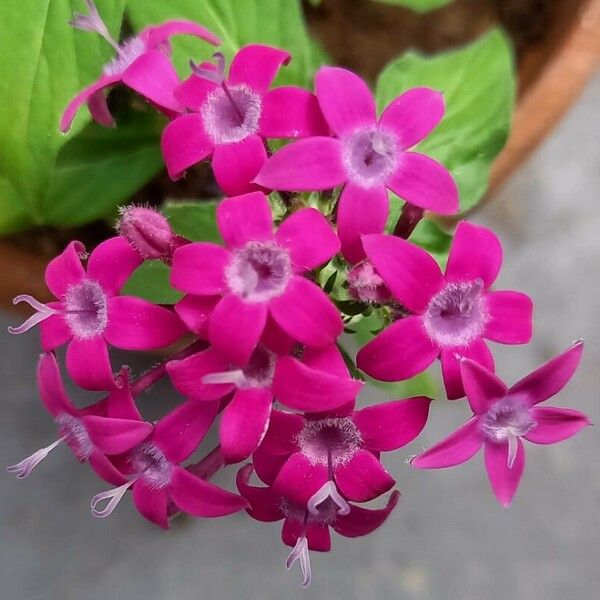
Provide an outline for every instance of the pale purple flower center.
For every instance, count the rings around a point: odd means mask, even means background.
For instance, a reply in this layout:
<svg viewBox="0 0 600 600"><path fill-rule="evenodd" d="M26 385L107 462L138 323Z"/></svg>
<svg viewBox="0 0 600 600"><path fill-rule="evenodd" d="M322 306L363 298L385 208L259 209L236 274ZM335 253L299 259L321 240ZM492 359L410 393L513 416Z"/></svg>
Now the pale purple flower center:
<svg viewBox="0 0 600 600"><path fill-rule="evenodd" d="M94 448L93 444L81 420L73 416L66 413L62 413L56 417L55 421L59 429L60 435L76 457L79 460L83 462L89 458L93 452Z"/></svg>
<svg viewBox="0 0 600 600"><path fill-rule="evenodd" d="M341 417L339 418L329 418L316 421L307 421L304 427L297 437L297 442L303 455L313 464L318 464L326 466L332 469L345 464L355 455L362 445L362 438L358 429L350 417Z"/></svg>
<svg viewBox="0 0 600 600"><path fill-rule="evenodd" d="M246 85L227 86L223 85L214 89L207 97L200 109L205 130L215 144L225 144L238 142L257 132L261 113L261 97Z"/></svg>
<svg viewBox="0 0 600 600"><path fill-rule="evenodd" d="M141 478L151 487L157 489L164 488L170 483L173 467L160 448L151 442L147 442L140 445L132 454L130 458L131 466L137 477Z"/></svg>
<svg viewBox="0 0 600 600"><path fill-rule="evenodd" d="M106 327L108 319L107 310L107 298L100 284L93 280L85 279L69 289L65 297L62 314L75 338L80 339L90 339L102 333Z"/></svg>
<svg viewBox="0 0 600 600"><path fill-rule="evenodd" d="M478 279L472 281L450 282L437 294L430 301L423 318L426 331L432 340L443 347L453 347L466 346L483 334L484 329L488 319L485 300L482 294L483 286L482 280Z"/></svg>
<svg viewBox="0 0 600 600"><path fill-rule="evenodd" d="M364 188L369 188L384 184L396 169L398 161L397 138L392 132L377 127L356 130L342 140L342 160L349 178L354 183Z"/></svg>
<svg viewBox="0 0 600 600"><path fill-rule="evenodd" d="M266 302L283 294L292 275L292 266L289 252L274 242L259 242L251 241L242 248L234 251L230 262L225 271L226 280L231 291L246 301L255 303Z"/></svg>
<svg viewBox="0 0 600 600"><path fill-rule="evenodd" d="M121 75L134 61L147 51L146 43L138 37L133 37L118 45L117 55L107 64L103 68L103 73L107 76Z"/></svg>

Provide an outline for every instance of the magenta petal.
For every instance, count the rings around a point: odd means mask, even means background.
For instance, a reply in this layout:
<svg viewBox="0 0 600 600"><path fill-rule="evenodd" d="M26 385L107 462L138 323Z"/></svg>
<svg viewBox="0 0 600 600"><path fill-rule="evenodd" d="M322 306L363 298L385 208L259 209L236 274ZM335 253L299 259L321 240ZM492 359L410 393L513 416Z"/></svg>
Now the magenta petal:
<svg viewBox="0 0 600 600"><path fill-rule="evenodd" d="M132 495L135 506L138 511L142 516L164 529L168 529L167 510L168 500L168 496L166 488L160 488L152 487L145 483L143 479L139 479L133 484Z"/></svg>
<svg viewBox="0 0 600 600"><path fill-rule="evenodd" d="M489 228L475 225L466 221L461 221L457 227L450 251L446 271L446 277L450 280L460 281L482 279L485 289L489 288L495 280L502 266L503 252L500 240Z"/></svg>
<svg viewBox="0 0 600 600"><path fill-rule="evenodd" d="M180 246L174 253L170 281L173 287L188 293L204 296L210 296L219 295L225 292L226 288L224 277L224 271L230 260L230 253L223 247L207 242L201 242Z"/></svg>
<svg viewBox="0 0 600 600"><path fill-rule="evenodd" d="M331 541L329 529L329 525L326 523L312 522L307 525L306 534L309 549L314 551L323 552L328 552L331 548Z"/></svg>
<svg viewBox="0 0 600 600"><path fill-rule="evenodd" d="M111 485L118 487L126 483L127 479L102 452L95 448L88 459L89 464L98 476Z"/></svg>
<svg viewBox="0 0 600 600"><path fill-rule="evenodd" d="M147 28L141 35L144 35L146 42L149 47L154 48L169 40L169 38L175 35L188 35L196 37L216 46L222 43L219 37L209 30L194 22L185 20L171 20L160 25Z"/></svg>
<svg viewBox="0 0 600 600"><path fill-rule="evenodd" d="M169 461L177 464L187 459L198 447L215 420L219 406L219 402L197 402L187 401L175 408L159 421L155 428L153 441L163 452Z"/></svg>
<svg viewBox="0 0 600 600"><path fill-rule="evenodd" d="M247 511L250 516L257 520L265 522L272 522L280 520L284 517L281 507L281 498L269 487L261 487L249 485L249 481L253 468L251 464L247 464L238 471L236 478L236 483L238 490L241 495L249 504Z"/></svg>
<svg viewBox="0 0 600 600"><path fill-rule="evenodd" d="M174 95L174 91L180 83L179 78L171 62L162 52L155 50L149 50L136 59L124 72L122 76L122 82L158 107L178 112L182 109L181 105Z"/></svg>
<svg viewBox="0 0 600 600"><path fill-rule="evenodd" d="M323 215L314 208L304 208L294 213L284 220L275 234L276 242L289 250L295 271L300 273L314 269L330 260L339 251L340 243L334 231Z"/></svg>
<svg viewBox="0 0 600 600"><path fill-rule="evenodd" d="M335 344L322 347L306 347L302 355L302 363L312 369L328 373L340 378L349 378L350 374L342 355Z"/></svg>
<svg viewBox="0 0 600 600"><path fill-rule="evenodd" d="M329 128L321 112L316 96L307 90L294 86L284 86L272 90L267 93L263 100L259 129L262 136L266 138L296 138L325 135L329 134Z"/></svg>
<svg viewBox="0 0 600 600"><path fill-rule="evenodd" d="M435 359L439 353L439 348L434 346L426 334L420 317L414 316L398 320L380 333L357 353L357 366L371 377L384 381L400 381L410 378L426 369Z"/></svg>
<svg viewBox="0 0 600 600"><path fill-rule="evenodd" d="M291 55L284 50L264 45L252 44L243 47L236 53L232 60L229 72L228 83L232 85L246 84L261 95L266 93L281 66L287 64L291 59Z"/></svg>
<svg viewBox="0 0 600 600"><path fill-rule="evenodd" d="M63 252L51 260L48 264L45 271L45 282L50 291L58 298L62 298L70 288L86 277L86 274L81 262L81 256L85 254L85 248L81 242L73 241L66 248Z"/></svg>
<svg viewBox="0 0 600 600"><path fill-rule="evenodd" d="M300 537L306 534L305 528L303 522L296 518L286 517L282 527L282 541L286 546L294 547Z"/></svg>
<svg viewBox="0 0 600 600"><path fill-rule="evenodd" d="M274 353L281 355L291 354L296 344L295 340L291 337L275 322L273 318L269 315L267 318L267 322L261 339L261 343Z"/></svg>
<svg viewBox="0 0 600 600"><path fill-rule="evenodd" d="M297 451L298 447L296 441L298 435L304 426L304 419L301 415L274 409L271 412L269 427L261 445L259 449L265 450L271 455L284 455L288 456Z"/></svg>
<svg viewBox="0 0 600 600"><path fill-rule="evenodd" d="M437 125L444 115L445 107L443 96L440 92L427 87L411 88L391 102L384 111L380 119L381 125L394 131L397 136L400 149L405 150L411 148L426 137Z"/></svg>
<svg viewBox="0 0 600 600"><path fill-rule="evenodd" d="M348 70L336 67L325 66L320 68L315 77L315 89L320 106L327 121L335 133L339 136L363 126L376 125L376 109L373 95L366 83L355 74Z"/></svg>
<svg viewBox="0 0 600 600"><path fill-rule="evenodd" d="M562 354L555 357L521 380L511 387L508 393L512 396L522 396L530 406L544 401L560 392L574 374L580 362L583 349L583 342L577 342Z"/></svg>
<svg viewBox="0 0 600 600"><path fill-rule="evenodd" d="M423 249L403 239L389 235L368 235L363 237L363 245L367 256L394 296L398 300L407 308L416 313L423 313L430 300L444 286L444 280L437 262Z"/></svg>
<svg viewBox="0 0 600 600"><path fill-rule="evenodd" d="M62 315L51 315L40 322L39 327L42 350L45 352L49 352L61 346L70 340L73 335ZM61 307L60 303L51 302L46 305L57 310Z"/></svg>
<svg viewBox="0 0 600 600"><path fill-rule="evenodd" d="M147 422L92 415L82 417L82 421L88 434L94 445L108 455L121 454L135 447L149 436L154 429L153 425Z"/></svg>
<svg viewBox="0 0 600 600"><path fill-rule="evenodd" d="M265 145L261 137L257 135L251 135L236 143L221 144L216 146L213 153L212 166L215 178L217 182L226 195L232 196L253 191L257 188L252 182L267 160L267 155Z"/></svg>
<svg viewBox="0 0 600 600"><path fill-rule="evenodd" d="M230 362L225 358L210 348L180 360L172 360L167 363L167 370L174 387L182 394L192 400L207 401L219 399L223 397L234 390L234 384L204 384L202 380L203 376L212 373L217 373L229 370Z"/></svg>
<svg viewBox="0 0 600 600"><path fill-rule="evenodd" d="M373 499L390 490L395 484L394 480L381 463L371 452L361 449L346 463L335 468L335 480L340 491L346 499L361 502L365 502Z"/></svg>
<svg viewBox="0 0 600 600"><path fill-rule="evenodd" d="M187 108L197 112L200 111L200 108L210 93L214 91L217 87L215 83L194 74L184 81L175 89L174 94L178 101ZM211 65L209 62L208 64L202 64L201 67L205 68Z"/></svg>
<svg viewBox="0 0 600 600"><path fill-rule="evenodd" d="M354 413L352 417L361 434L365 448L377 451L389 451L401 448L416 438L425 426L429 413L430 399L426 397L415 397L409 399L383 403L365 408Z"/></svg>
<svg viewBox="0 0 600 600"><path fill-rule="evenodd" d="M71 402L66 393L63 384L58 363L54 354L49 353L41 354L37 367L37 381L41 399L49 413L55 417L63 413L72 415L78 412Z"/></svg>
<svg viewBox="0 0 600 600"><path fill-rule="evenodd" d="M208 335L208 323L210 314L220 299L218 296L208 297L203 297L187 295L174 305L174 310L182 321L187 326L189 330L198 335L203 339L207 339Z"/></svg>
<svg viewBox="0 0 600 600"><path fill-rule="evenodd" d="M488 411L492 404L506 396L508 390L506 386L495 374L479 364L469 359L463 359L460 364L463 383L470 406L475 414L483 414Z"/></svg>
<svg viewBox="0 0 600 600"><path fill-rule="evenodd" d="M338 310L325 293L314 283L300 276L294 276L290 281L286 290L283 295L271 301L269 308L271 314L277 323L291 336L301 343L314 346L323 346L333 343L342 332L343 324Z"/></svg>
<svg viewBox="0 0 600 600"><path fill-rule="evenodd" d="M333 138L317 136L294 142L277 151L266 163L255 178L254 182L269 189L293 191L310 191L323 190L336 187L347 180L347 175L342 163L340 141Z"/></svg>
<svg viewBox="0 0 600 600"><path fill-rule="evenodd" d="M236 392L232 400L224 410L220 424L219 435L222 452L228 464L239 462L248 457L259 445L267 430L273 399L273 394L269 388L258 388L256 389L241 389Z"/></svg>
<svg viewBox="0 0 600 600"><path fill-rule="evenodd" d="M267 313L267 305L260 303L249 303L244 301L237 296L231 294L222 298L215 308L210 317L209 326L209 338L214 349L230 360L237 366L242 366L246 365L262 334L266 323Z"/></svg>
<svg viewBox="0 0 600 600"><path fill-rule="evenodd" d="M534 407L531 414L536 423L535 427L526 434L524 438L531 442L539 444L553 444L569 438L591 423L590 419L584 414L576 410L564 408L546 407Z"/></svg>
<svg viewBox="0 0 600 600"><path fill-rule="evenodd" d="M216 214L217 224L222 237L227 247L232 249L240 247L251 241L270 241L273 237L273 225L270 205L264 193L260 192L254 192L222 200L217 207Z"/></svg>
<svg viewBox="0 0 600 600"><path fill-rule="evenodd" d="M180 178L185 170L203 160L213 151L214 145L204 130L200 114L186 114L178 117L167 125L163 131L161 139L161 148L163 157L169 176L173 180Z"/></svg>
<svg viewBox="0 0 600 600"><path fill-rule="evenodd" d="M67 348L66 357L67 370L71 378L83 389L105 391L114 388L114 381L106 342L101 335L87 340L72 339Z"/></svg>
<svg viewBox="0 0 600 600"><path fill-rule="evenodd" d="M533 304L531 298L523 293L512 291L495 291L486 294L485 298L489 319L485 329L484 336L489 339L506 344L523 344L529 342L532 336L532 320Z"/></svg>
<svg viewBox="0 0 600 600"><path fill-rule="evenodd" d="M505 508L509 507L515 494L523 472L525 463L525 454L523 444L519 437L517 440L517 452L514 462L511 467L508 467L508 442L500 443L496 443L488 440L485 444L485 464L491 486L495 496L501 505Z"/></svg>
<svg viewBox="0 0 600 600"><path fill-rule="evenodd" d="M272 485L283 466L289 457L289 455L281 454L274 455L269 453L261 444L253 454L252 459L253 465L259 478L265 483L269 485Z"/></svg>
<svg viewBox="0 0 600 600"><path fill-rule="evenodd" d="M333 410L349 402L353 402L364 384L347 376L341 377L311 368L292 357L280 357L277 362L273 385L273 393L279 402L286 406L297 410L309 412L320 412Z"/></svg>
<svg viewBox="0 0 600 600"><path fill-rule="evenodd" d="M274 489L291 502L302 505L306 505L308 501L328 480L327 466L320 464L312 464L306 457L299 453L295 453L285 462L278 474L273 484Z"/></svg>
<svg viewBox="0 0 600 600"><path fill-rule="evenodd" d="M114 127L115 123L107 103L107 99L104 90L99 90L90 96L87 102L88 109L94 121L106 127Z"/></svg>
<svg viewBox="0 0 600 600"><path fill-rule="evenodd" d="M384 186L377 186L370 189L366 189L347 182L342 192L338 206L338 234L341 242L343 255L350 263L357 263L365 257L362 240L362 235L371 234L382 234L387 221L389 210L389 201L387 191Z"/></svg>
<svg viewBox="0 0 600 600"><path fill-rule="evenodd" d="M433 469L451 467L468 461L472 456L478 452L484 441L484 436L480 429L480 423L478 417L474 417L446 438L432 447L411 460L411 465L416 468L421 469Z"/></svg>
<svg viewBox="0 0 600 600"><path fill-rule="evenodd" d="M395 491L390 494L386 507L382 509L367 509L353 505L348 515L337 516L332 526L339 534L348 537L358 537L366 535L372 532L382 525L385 521L398 502L400 495L399 491Z"/></svg>
<svg viewBox="0 0 600 600"><path fill-rule="evenodd" d="M142 417L137 407L131 391L127 369L125 366L118 376L117 380L119 385L112 389L109 395L105 400L106 404L106 411L105 415L122 419L127 419L141 421Z"/></svg>
<svg viewBox="0 0 600 600"><path fill-rule="evenodd" d="M134 271L143 261L141 255L122 237L116 236L101 243L95 248L88 259L87 270L89 278L99 282L103 290L110 296L118 294L125 283Z"/></svg>
<svg viewBox="0 0 600 600"><path fill-rule="evenodd" d="M61 116L60 125L60 131L66 133L70 128L73 120L80 107L97 93L102 90L120 81L120 75L113 75L109 76L103 76L89 86L83 89L69 104Z"/></svg>
<svg viewBox="0 0 600 600"><path fill-rule="evenodd" d="M196 477L180 467L174 467L169 490L173 501L182 511L195 516L208 518L223 516L237 512L247 507L247 503L242 497Z"/></svg>
<svg viewBox="0 0 600 600"><path fill-rule="evenodd" d="M396 170L387 182L387 186L402 199L411 204L436 213L444 215L455 214L459 208L459 197L458 190L451 174L443 165L429 157L418 153L410 152L402 152L399 157L399 162Z"/></svg>

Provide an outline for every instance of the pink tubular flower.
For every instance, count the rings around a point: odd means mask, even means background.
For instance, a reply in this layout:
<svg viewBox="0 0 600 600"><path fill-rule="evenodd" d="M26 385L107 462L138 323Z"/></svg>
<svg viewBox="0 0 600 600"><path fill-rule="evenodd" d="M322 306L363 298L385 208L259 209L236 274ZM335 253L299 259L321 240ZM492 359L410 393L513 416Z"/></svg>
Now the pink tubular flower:
<svg viewBox="0 0 600 600"><path fill-rule="evenodd" d="M400 495L396 490L389 496L386 506L382 509L367 509L345 503L343 509L331 498L326 498L311 512L307 506L294 503L271 487L260 487L248 485L253 470L252 465L246 465L237 474L237 486L240 493L247 501L249 506L246 510L254 519L264 522L274 522L284 519L282 541L293 549L288 558L286 565L289 571L295 561L299 561L303 577L302 586L307 587L311 581L311 572L309 550L324 552L330 551L331 545L329 528L331 527L342 536L351 538L367 535L382 525L396 505Z"/></svg>
<svg viewBox="0 0 600 600"><path fill-rule="evenodd" d="M379 496L393 487L394 481L378 459L380 451L395 450L409 443L420 433L427 420L430 398L417 397L368 407L355 412L341 411L324 416L305 416L273 410L267 435L253 456L254 466L260 478L293 503L307 506L311 511L328 497L334 499L343 510L347 505L346 501L366 502Z"/></svg>
<svg viewBox="0 0 600 600"><path fill-rule="evenodd" d="M313 346L325 346L333 343L343 330L342 320L336 308L320 288L302 274L325 263L339 250L339 241L324 217L316 209L306 208L298 211L285 220L274 235L271 211L267 198L261 191L223 200L217 208L217 225L227 248L210 243L193 243L178 248L174 253L171 283L174 288L205 299L209 305L220 297L208 320L208 335L213 348L235 365L246 366L264 331L269 316L290 336L301 343ZM206 304L187 302L185 306L186 321L194 321L193 314L197 308L199 322L206 319Z"/></svg>
<svg viewBox="0 0 600 600"><path fill-rule="evenodd" d="M108 482L117 485L122 483L122 476L93 440L94 432L101 430L113 432L118 438L119 450L124 451L138 444L152 432L152 426L135 419L108 416L109 410L115 414L121 414L129 409L133 402L127 387L116 386L108 397L84 409L77 409L71 402L64 389L57 360L53 354L47 353L40 357L37 370L38 387L43 404L54 419L59 431L59 439L8 469L19 478L28 477L36 466L55 448L64 442L80 462L88 462L98 475Z"/></svg>
<svg viewBox="0 0 600 600"><path fill-rule="evenodd" d="M170 51L169 39L174 35L185 34L194 36L216 46L221 43L220 39L202 26L189 21L169 21L161 25L145 28L136 36L130 38L119 44L113 39L101 18L92 0L86 0L89 12L88 16L76 13L71 23L74 28L99 33L117 52L116 57L104 67L101 77L92 84L81 91L69 104L61 117L60 129L63 133L68 131L75 116L82 104L86 103L94 120L105 126L112 126L114 123L106 102L105 89L118 83L122 83L140 94L150 102L168 115L182 112L183 108L174 95L174 91L180 82L176 72L169 59Z"/></svg>
<svg viewBox="0 0 600 600"><path fill-rule="evenodd" d="M541 407L536 405L559 393L572 377L580 361L583 348L583 342L577 342L564 353L555 357L508 389L494 374L472 360L463 359L460 364L468 401L474 414L468 422L448 437L412 460L412 466L421 469L445 468L466 462L484 446L486 470L494 493L500 504L506 508L510 505L516 491L524 469L525 455L521 438L537 444L550 444L559 442L574 435L591 422L587 416L575 410L563 408Z"/></svg>
<svg viewBox="0 0 600 600"><path fill-rule="evenodd" d="M314 95L306 90L290 86L268 90L280 67L291 61L291 56L283 50L261 45L248 45L239 50L232 60L227 79L223 55L216 53L217 65L203 64L193 69L195 73L175 91L176 98L191 112L179 117L167 126L163 133L162 142L163 155L170 177L177 180L186 169L212 155L212 167L217 182L227 195L241 194L257 188L251 182L267 159L264 138L295 138L329 133Z"/></svg>
<svg viewBox="0 0 600 600"><path fill-rule="evenodd" d="M58 301L43 304L28 295L17 296L13 302L27 302L37 311L20 326L9 328L10 333L21 334L40 322L42 349L50 352L68 341L66 361L69 375L81 387L92 390L110 390L114 384L107 343L118 348L129 350L146 350L165 347L179 339L186 331L176 314L169 310L136 297L118 296L119 292L131 274L143 260L123 237L113 237L99 244L87 259L87 271L82 265L85 249L81 242L71 242L63 252L48 264L45 274L45 282Z"/></svg>
<svg viewBox="0 0 600 600"><path fill-rule="evenodd" d="M442 214L450 214L458 211L458 192L452 177L441 164L422 154L407 151L428 135L443 117L444 105L441 94L428 88L416 88L409 90L394 100L377 120L374 98L364 81L348 70L323 66L317 73L315 81L316 94L323 113L336 138L315 137L293 143L274 154L260 171L254 182L271 189L297 191L322 190L344 185L338 208L338 229L344 256L353 263L364 257L360 237L363 233L377 233L383 230L389 213L388 188L409 203Z"/></svg>
<svg viewBox="0 0 600 600"><path fill-rule="evenodd" d="M439 356L441 360L443 377L448 398L455 399L464 396L458 361L460 357L470 358L490 369L494 366L493 358L483 338L506 344L523 344L530 340L532 333L532 302L527 295L514 291L489 291L502 265L502 248L498 239L489 229L462 221L457 228L450 252L445 274L442 274L436 261L424 250L402 239L387 235L369 235L362 238L367 256L397 301L412 314L395 322L359 351L357 358L357 365L372 377L385 381L397 381L407 379L423 371Z"/></svg>
<svg viewBox="0 0 600 600"><path fill-rule="evenodd" d="M274 396L282 404L296 410L316 412L333 410L354 402L363 384L351 378L340 354L335 346L320 348L306 348L300 360L292 356L279 355L260 343L253 352L247 364L232 366L229 360L210 348L181 360L170 361L166 366L174 386L191 400L210 401L234 393L233 398L223 412L219 433L222 453L228 463L238 462L248 457L259 445L268 427Z"/></svg>

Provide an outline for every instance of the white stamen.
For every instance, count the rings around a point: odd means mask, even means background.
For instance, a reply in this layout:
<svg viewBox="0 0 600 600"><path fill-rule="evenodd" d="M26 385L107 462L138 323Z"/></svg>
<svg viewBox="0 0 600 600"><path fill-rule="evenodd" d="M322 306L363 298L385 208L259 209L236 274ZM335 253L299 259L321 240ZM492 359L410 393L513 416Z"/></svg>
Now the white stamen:
<svg viewBox="0 0 600 600"><path fill-rule="evenodd" d="M308 548L308 543L306 537L304 536L298 538L297 542L287 558L286 565L287 570L290 570L293 564L298 560L300 560L300 566L303 577L302 586L305 588L309 586L311 581L311 571L310 558Z"/></svg>
<svg viewBox="0 0 600 600"><path fill-rule="evenodd" d="M309 512L313 515L319 515L319 510L317 507L329 498L339 507L337 511L337 515L347 515L350 511L350 507L346 500L340 495L334 482L329 479L309 500L307 506Z"/></svg>
<svg viewBox="0 0 600 600"><path fill-rule="evenodd" d="M225 58L223 54L219 52L213 54L213 58L215 59L216 69L214 70L197 65L190 59L190 66L192 71L195 75L218 85L221 85L225 79Z"/></svg>
<svg viewBox="0 0 600 600"><path fill-rule="evenodd" d="M242 370L234 370L207 374L202 377L202 384L233 384L237 387L242 387L245 381L245 377Z"/></svg>
<svg viewBox="0 0 600 600"><path fill-rule="evenodd" d="M7 471L16 475L17 478L22 479L28 477L37 465L48 456L48 454L62 442L66 439L65 435L48 446L38 450L28 457L14 465L7 467Z"/></svg>
<svg viewBox="0 0 600 600"><path fill-rule="evenodd" d="M8 328L9 333L17 335L25 332L44 320L53 315L58 314L58 311L40 302L32 296L25 294L17 296L12 301L14 305L24 302L30 305L36 312L20 325L15 327L10 326Z"/></svg>
<svg viewBox="0 0 600 600"><path fill-rule="evenodd" d="M513 466L514 462L516 458L518 447L518 435L509 430L507 433L508 446L507 465L510 470Z"/></svg>
<svg viewBox="0 0 600 600"><path fill-rule="evenodd" d="M91 502L91 512L94 517L101 518L105 518L111 515L114 510L128 489L133 485L137 478L134 478L122 485L116 488L102 492L94 496ZM97 509L98 504L105 500L109 500L105 508L101 510Z"/></svg>
<svg viewBox="0 0 600 600"><path fill-rule="evenodd" d="M92 0L85 0L90 14L86 15L76 12L74 13L73 18L69 23L73 28L82 30L95 32L102 36L117 52L121 52L118 43L112 38L95 5Z"/></svg>

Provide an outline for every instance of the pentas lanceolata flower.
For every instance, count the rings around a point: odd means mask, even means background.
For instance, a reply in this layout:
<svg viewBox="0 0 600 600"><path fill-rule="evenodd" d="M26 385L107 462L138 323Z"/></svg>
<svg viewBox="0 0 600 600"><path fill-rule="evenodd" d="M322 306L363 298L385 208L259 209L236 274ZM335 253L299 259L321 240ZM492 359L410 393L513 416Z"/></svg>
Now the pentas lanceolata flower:
<svg viewBox="0 0 600 600"><path fill-rule="evenodd" d="M98 32L114 46L118 55L95 84L81 92L64 113L60 128L66 131L80 105L86 102L94 120L112 125L103 89L118 82L134 89L169 118L161 140L168 173L175 179L195 163L208 159L220 186L230 197L219 202L215 219L224 244L186 240L155 208L131 206L122 209L116 236L101 243L88 255L80 242L73 242L46 267L46 284L56 299L45 304L26 294L15 297L36 311L11 333L23 333L39 323L43 353L37 370L40 396L59 429L56 441L8 469L23 479L55 448L64 443L112 487L92 498L92 515L106 518L129 492L140 515L164 529L180 511L199 517L219 517L243 510L260 522L283 520L282 541L292 548L286 566L299 563L305 586L311 579L309 551L330 551L330 527L347 538L367 535L382 525L398 502L399 492L392 491L383 509L359 506L391 491L396 477L383 466L380 453L398 450L415 439L427 423L431 400L422 396L361 408L357 406L364 373L387 382L407 379L422 372L439 357L447 398L466 397L474 416L454 434L412 460L415 468L440 468L465 462L484 445L486 465L494 492L503 506L510 504L524 468L523 440L546 445L572 436L590 422L585 415L573 410L538 406L561 389L576 371L582 350L580 342L509 389L493 374L494 362L485 340L524 345L532 335L532 302L523 292L492 290L502 262L501 244L491 230L462 221L457 227L444 274L433 257L408 239L426 210L446 215L458 211L458 193L450 173L431 158L409 150L432 131L445 113L441 93L425 88L402 90L377 120L373 96L361 79L347 70L323 66L316 75L316 93L296 87L270 87L279 69L292 58L286 51L259 45L244 46L233 58L227 76L223 54L215 53L213 63L191 63L191 75L181 84L171 63L168 37L184 32L218 45L218 37L197 24L178 20L147 29L121 44L113 41L92 2L87 0L89 15L75 15L74 27ZM129 278L145 261L160 261L170 269L170 284L185 295L172 308L121 293ZM142 351L164 348L185 338L187 343L137 377L126 366L114 375L108 347ZM185 399L157 422L147 422L138 407L144 392L165 376ZM66 372L82 388L107 392L103 399L83 409L75 408L64 391L55 352L66 343ZM245 461L236 475L239 495L208 482L220 468ZM364 317L374 338L354 355L341 334L355 332ZM385 234L389 188L406 201L392 234ZM190 460L213 427L218 428L219 445L195 462ZM272 155L267 145L271 138L299 138ZM265 485L250 485L253 470Z"/></svg>

